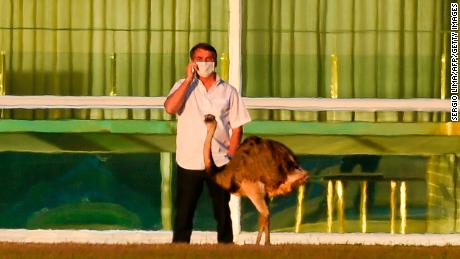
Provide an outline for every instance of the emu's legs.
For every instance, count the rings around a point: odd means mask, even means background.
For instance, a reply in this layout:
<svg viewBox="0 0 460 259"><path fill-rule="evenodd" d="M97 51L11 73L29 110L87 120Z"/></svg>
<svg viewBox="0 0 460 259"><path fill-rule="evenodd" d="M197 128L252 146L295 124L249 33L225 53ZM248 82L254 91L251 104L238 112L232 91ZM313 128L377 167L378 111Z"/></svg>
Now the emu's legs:
<svg viewBox="0 0 460 259"><path fill-rule="evenodd" d="M259 226L258 229L258 233L256 241L256 245L259 245L262 235L262 233L265 233L265 245L269 245L270 243L269 219L269 216L265 216L261 214L259 214L258 222Z"/></svg>
<svg viewBox="0 0 460 259"><path fill-rule="evenodd" d="M260 219L262 216L262 222L259 221L259 232L258 236L261 236L262 231L266 232L265 233L265 245L270 245L270 218L269 214L265 217L261 214L260 213L259 219ZM265 196L264 199L264 203L268 213L269 213L269 200L268 196ZM260 241L260 237L257 239ZM262 225L262 229L260 229L261 227ZM259 244L258 241L257 244Z"/></svg>
<svg viewBox="0 0 460 259"><path fill-rule="evenodd" d="M269 212L268 203L267 204L265 189L263 184L259 182L250 182L246 181L241 184L241 188L244 193L251 201L259 212L259 217L258 224L259 222L258 231L258 235L255 243L259 246L261 237L263 232L265 232L265 245L269 245L270 243L269 217L270 216Z"/></svg>

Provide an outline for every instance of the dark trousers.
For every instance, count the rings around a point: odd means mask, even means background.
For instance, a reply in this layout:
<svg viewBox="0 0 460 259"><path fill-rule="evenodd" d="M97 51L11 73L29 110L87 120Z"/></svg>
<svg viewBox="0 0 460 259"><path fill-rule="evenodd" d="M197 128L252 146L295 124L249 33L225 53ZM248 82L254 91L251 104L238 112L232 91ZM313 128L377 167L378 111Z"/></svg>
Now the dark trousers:
<svg viewBox="0 0 460 259"><path fill-rule="evenodd" d="M230 199L230 193L219 186L202 170L189 170L177 166L176 186L177 186L175 201L175 217L173 231L173 243L189 243L193 226L193 219L198 200L202 192L204 183L207 185L212 202L214 214L217 223L218 243L229 243L233 242L232 224L230 216L230 211L228 203Z"/></svg>

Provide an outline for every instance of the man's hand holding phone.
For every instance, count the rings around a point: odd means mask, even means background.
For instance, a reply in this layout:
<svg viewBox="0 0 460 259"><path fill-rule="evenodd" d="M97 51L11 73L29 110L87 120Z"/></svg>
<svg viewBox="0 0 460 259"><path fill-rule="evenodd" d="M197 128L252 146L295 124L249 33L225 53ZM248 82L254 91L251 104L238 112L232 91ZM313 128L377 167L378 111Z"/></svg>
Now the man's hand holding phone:
<svg viewBox="0 0 460 259"><path fill-rule="evenodd" d="M186 68L186 80L190 82L194 79L195 74L198 68L196 64L196 63L191 62L193 63L189 63Z"/></svg>

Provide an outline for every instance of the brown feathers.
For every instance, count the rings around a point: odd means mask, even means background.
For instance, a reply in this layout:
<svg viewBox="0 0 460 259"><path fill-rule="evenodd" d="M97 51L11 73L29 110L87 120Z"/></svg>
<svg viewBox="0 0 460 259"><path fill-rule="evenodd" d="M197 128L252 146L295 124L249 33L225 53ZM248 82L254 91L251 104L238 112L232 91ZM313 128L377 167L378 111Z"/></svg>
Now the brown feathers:
<svg viewBox="0 0 460 259"><path fill-rule="evenodd" d="M228 163L223 171L217 172L212 161L211 150L211 142L215 129L215 121L213 117L207 115L205 120L208 130L203 151L205 163L206 171L220 186L235 194L246 196L249 198L259 212L259 231L256 242L259 245L263 231L265 234L265 244L270 244L269 221L269 207L267 203L267 198L281 195L285 195L291 192L295 188L305 183L308 178L308 174L305 170L301 168L292 151L284 145L275 141L254 136L246 138L239 147L232 160Z"/></svg>

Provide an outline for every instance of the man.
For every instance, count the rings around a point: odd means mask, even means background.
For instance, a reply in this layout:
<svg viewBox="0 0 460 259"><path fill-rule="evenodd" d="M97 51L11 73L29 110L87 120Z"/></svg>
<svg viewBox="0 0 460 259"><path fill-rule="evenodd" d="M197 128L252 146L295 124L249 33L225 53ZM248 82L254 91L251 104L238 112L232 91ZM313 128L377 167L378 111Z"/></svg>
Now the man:
<svg viewBox="0 0 460 259"><path fill-rule="evenodd" d="M207 176L205 172L203 152L204 142L207 130L204 121L204 115L213 114L217 121L217 127L212 144L212 154L213 160L218 170L222 170L229 161L236 151L241 141L243 125L251 120L239 94L235 88L219 78L215 71L217 63L217 53L214 47L205 43L199 43L190 50L191 61L186 67L186 78L180 80L174 84L164 104L165 110L170 114L177 114L176 163L177 167L175 207L175 217L173 231L173 242L182 242L189 243L193 226L193 218L197 203L202 191L205 182L207 186L213 203L214 216L217 222L218 243L233 243L233 237L229 206L230 194L220 187Z"/></svg>

